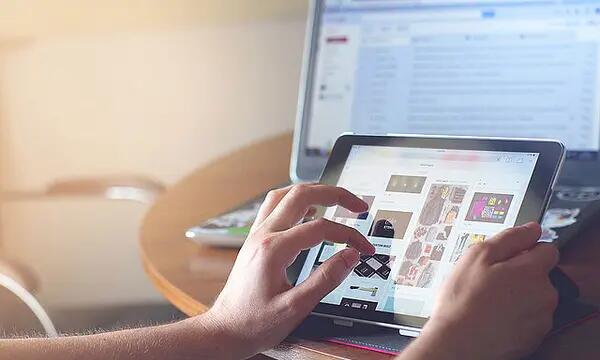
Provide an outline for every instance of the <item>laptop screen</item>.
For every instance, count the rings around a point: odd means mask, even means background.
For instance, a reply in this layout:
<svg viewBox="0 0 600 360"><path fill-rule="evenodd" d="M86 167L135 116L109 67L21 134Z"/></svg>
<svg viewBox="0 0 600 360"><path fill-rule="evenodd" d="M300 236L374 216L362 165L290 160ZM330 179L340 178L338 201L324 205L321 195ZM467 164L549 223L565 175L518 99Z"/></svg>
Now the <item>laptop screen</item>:
<svg viewBox="0 0 600 360"><path fill-rule="evenodd" d="M338 135L348 131L364 134L392 133L545 138L562 140L569 150L571 158L587 159L595 158L600 147L600 112L598 98L600 87L600 1L430 0L324 0L319 2L314 26L312 60L303 114L301 151L304 158L326 158Z"/></svg>

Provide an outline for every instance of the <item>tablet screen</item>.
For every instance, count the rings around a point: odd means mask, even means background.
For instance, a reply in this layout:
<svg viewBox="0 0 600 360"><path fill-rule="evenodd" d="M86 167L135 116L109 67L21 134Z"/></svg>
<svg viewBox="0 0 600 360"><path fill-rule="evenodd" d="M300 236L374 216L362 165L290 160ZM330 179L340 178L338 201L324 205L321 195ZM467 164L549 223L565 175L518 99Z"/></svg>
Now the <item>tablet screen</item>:
<svg viewBox="0 0 600 360"><path fill-rule="evenodd" d="M323 303L349 308L426 318L430 316L437 292L457 262L469 247L515 224L540 153L432 149L353 145L339 177L338 185L355 193L370 205L369 212L354 214L340 207L328 208L323 216L329 219L356 228L374 244L377 253L372 256L362 256L359 263L343 283L323 299ZM306 279L310 273L346 245L325 242L309 251L299 275L297 284Z"/></svg>

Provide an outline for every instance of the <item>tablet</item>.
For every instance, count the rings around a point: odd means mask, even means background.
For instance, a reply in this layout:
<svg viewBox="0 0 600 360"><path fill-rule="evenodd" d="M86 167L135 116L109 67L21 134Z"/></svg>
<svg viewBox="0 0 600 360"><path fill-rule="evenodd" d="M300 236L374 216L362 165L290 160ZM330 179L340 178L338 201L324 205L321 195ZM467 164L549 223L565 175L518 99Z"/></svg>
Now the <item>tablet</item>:
<svg viewBox="0 0 600 360"><path fill-rule="evenodd" d="M438 290L453 269L455 264L471 245L483 241L504 229L532 221L541 221L565 155L565 147L558 141L404 136L367 136L345 135L337 140L321 178L321 183L341 186L360 196L370 206L369 211L357 215L339 207L319 209L316 215L356 228L376 247L376 253L371 256L362 256L359 263L341 285L326 296L314 310L314 314L338 319L372 323L418 332L430 316ZM300 284L321 264L346 246L325 241L321 245L303 252L288 271L293 284Z"/></svg>

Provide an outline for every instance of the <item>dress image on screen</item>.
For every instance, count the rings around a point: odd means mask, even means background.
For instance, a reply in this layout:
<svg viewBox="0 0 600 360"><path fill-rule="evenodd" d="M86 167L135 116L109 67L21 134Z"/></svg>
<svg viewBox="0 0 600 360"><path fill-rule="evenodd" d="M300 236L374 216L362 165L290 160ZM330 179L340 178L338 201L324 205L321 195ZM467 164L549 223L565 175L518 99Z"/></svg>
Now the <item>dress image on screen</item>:
<svg viewBox="0 0 600 360"><path fill-rule="evenodd" d="M514 196L506 194L484 193L475 193L474 197L471 203L466 219L468 221L503 224L505 221Z"/></svg>
<svg viewBox="0 0 600 360"><path fill-rule="evenodd" d="M461 185L433 184L430 189L419 218L418 224L412 235L411 241L407 247L398 272L394 279L395 284L399 285L422 288L430 288L440 263L446 251L448 239L456 222L468 188L467 186Z"/></svg>
<svg viewBox="0 0 600 360"><path fill-rule="evenodd" d="M368 236L395 239L404 239L408 226L412 217L412 213L408 212L383 210L378 210L373 223L370 228Z"/></svg>

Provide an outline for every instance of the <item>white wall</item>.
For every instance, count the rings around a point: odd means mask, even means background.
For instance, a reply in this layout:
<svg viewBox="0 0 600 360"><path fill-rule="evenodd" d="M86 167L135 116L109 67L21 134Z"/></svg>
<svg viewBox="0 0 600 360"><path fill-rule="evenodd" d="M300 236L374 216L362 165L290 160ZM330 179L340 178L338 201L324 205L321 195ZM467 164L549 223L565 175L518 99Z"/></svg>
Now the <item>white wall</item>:
<svg viewBox="0 0 600 360"><path fill-rule="evenodd" d="M0 71L0 121L2 128L0 160L5 187L34 188L60 177L85 174L143 172L171 184L203 163L223 153L266 136L292 130L295 113L304 24L302 20L285 22L266 22L237 25L222 25L164 32L124 33L76 36L26 41L1 55L3 59Z"/></svg>
<svg viewBox="0 0 600 360"><path fill-rule="evenodd" d="M304 32L304 17L299 15L291 17L197 24L188 21L185 26L132 29L110 31L41 33L10 38L0 36L0 172L4 189L34 190L63 177L143 173L170 184L222 154L270 135L291 131L294 120ZM62 306L132 302L159 298L142 273L137 255L137 230L144 208L134 204L71 201L11 203L2 206L2 240L6 251L33 265L43 278L42 301L53 306Z"/></svg>

